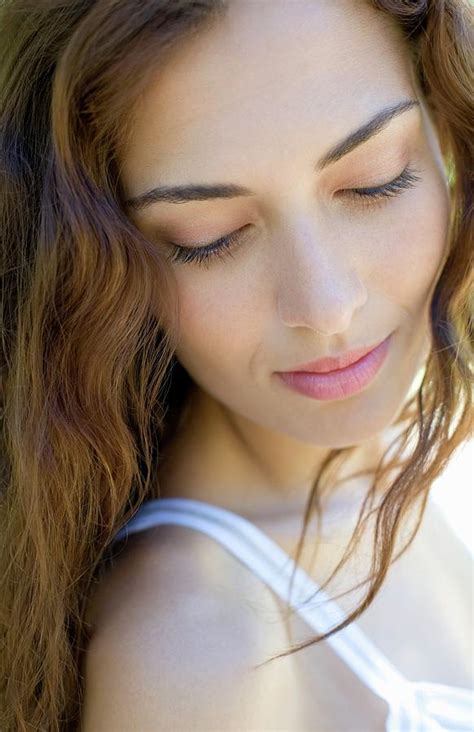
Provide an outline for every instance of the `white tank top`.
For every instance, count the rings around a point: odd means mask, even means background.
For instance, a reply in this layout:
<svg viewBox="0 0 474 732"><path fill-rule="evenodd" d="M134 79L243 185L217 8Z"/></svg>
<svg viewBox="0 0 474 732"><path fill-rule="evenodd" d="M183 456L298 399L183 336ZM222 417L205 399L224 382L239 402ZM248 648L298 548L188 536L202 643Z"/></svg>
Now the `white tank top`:
<svg viewBox="0 0 474 732"><path fill-rule="evenodd" d="M193 528L206 534L221 544L265 583L269 588L298 613L308 625L318 633L327 630L345 618L345 614L301 567L296 568L290 602L288 598L289 582L295 561L277 544L260 529L242 516L221 507L206 502L185 498L162 498L144 502L132 519L119 530L113 541L119 541L128 535L162 524L174 524ZM369 689L388 703L389 711L386 721L386 732L474 732L474 690L436 683L409 681L397 669L360 629L356 623L352 623L325 640ZM317 592L323 603L320 607L305 606L304 602Z"/></svg>

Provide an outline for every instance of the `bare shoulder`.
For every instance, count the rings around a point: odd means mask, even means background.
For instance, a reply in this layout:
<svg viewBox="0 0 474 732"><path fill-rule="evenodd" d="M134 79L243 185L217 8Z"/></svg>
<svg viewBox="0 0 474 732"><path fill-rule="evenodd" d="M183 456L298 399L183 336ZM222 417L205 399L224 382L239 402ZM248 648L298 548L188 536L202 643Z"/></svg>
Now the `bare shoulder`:
<svg viewBox="0 0 474 732"><path fill-rule="evenodd" d="M267 688L275 669L272 663L255 671L255 666L285 648L286 640L275 620L278 612L277 599L252 573L215 541L197 531L178 526L161 526L133 537L99 588L94 604L94 632L87 650L84 668L85 686L81 731L86 732L112 730L228 730L263 728L271 711L259 690Z"/></svg>

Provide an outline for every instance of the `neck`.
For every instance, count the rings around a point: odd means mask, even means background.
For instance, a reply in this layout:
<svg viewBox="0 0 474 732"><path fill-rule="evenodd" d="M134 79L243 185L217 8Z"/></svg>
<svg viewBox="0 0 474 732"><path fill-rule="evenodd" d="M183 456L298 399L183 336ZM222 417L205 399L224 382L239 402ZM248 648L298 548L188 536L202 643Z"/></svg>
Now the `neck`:
<svg viewBox="0 0 474 732"><path fill-rule="evenodd" d="M230 412L197 387L192 393L182 425L169 446L159 470L160 497L186 497L213 503L243 515L253 521L267 521L280 525L302 519L315 477L329 449L300 442L284 435L266 430ZM351 449L337 474L341 481L324 506L325 519L343 521L345 516L352 517L370 483L371 474L352 479L348 478L353 472L374 469L386 445L380 436Z"/></svg>

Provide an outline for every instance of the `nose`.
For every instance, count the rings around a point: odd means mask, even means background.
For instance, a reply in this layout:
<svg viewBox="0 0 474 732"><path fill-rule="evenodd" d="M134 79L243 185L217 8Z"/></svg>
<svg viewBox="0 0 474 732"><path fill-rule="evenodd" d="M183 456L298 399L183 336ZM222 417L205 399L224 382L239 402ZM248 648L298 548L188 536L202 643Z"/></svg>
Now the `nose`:
<svg viewBox="0 0 474 732"><path fill-rule="evenodd" d="M303 235L292 237L291 246L286 243L284 259L278 274L277 299L278 313L281 321L288 327L304 326L327 336L344 332L350 329L353 318L358 309L363 307L367 300L367 291L359 277L353 252L345 251L341 244L335 246L333 242L322 242L314 233Z"/></svg>

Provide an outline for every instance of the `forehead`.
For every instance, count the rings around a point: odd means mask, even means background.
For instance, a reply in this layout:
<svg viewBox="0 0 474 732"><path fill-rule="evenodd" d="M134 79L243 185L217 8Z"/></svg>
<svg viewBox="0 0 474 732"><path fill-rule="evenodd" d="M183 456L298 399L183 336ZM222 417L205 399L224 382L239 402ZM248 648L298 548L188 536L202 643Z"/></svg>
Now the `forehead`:
<svg viewBox="0 0 474 732"><path fill-rule="evenodd" d="M408 50L398 27L392 19L359 0L230 0L227 12L210 28L181 44L163 68L159 69L136 108L131 136L123 154L123 168L127 190L134 194L156 180L157 169L165 180L187 177L187 171L204 169L211 176L231 167L252 164L257 150L261 156L292 155L298 139L313 140L315 153L321 139L321 150L383 106L410 94L413 88Z"/></svg>

